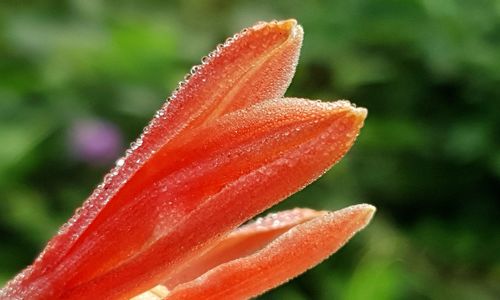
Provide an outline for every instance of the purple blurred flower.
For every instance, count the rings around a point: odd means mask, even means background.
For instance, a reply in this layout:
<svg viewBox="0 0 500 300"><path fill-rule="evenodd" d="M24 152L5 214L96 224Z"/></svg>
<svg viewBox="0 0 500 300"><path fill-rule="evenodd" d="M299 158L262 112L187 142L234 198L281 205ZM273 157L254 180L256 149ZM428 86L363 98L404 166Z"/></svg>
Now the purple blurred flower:
<svg viewBox="0 0 500 300"><path fill-rule="evenodd" d="M117 159L123 147L122 135L118 127L112 123L104 120L94 119L89 120L76 121L69 131L69 135L68 139L69 143L69 150L73 157L78 160L83 161L92 165L105 165Z"/></svg>

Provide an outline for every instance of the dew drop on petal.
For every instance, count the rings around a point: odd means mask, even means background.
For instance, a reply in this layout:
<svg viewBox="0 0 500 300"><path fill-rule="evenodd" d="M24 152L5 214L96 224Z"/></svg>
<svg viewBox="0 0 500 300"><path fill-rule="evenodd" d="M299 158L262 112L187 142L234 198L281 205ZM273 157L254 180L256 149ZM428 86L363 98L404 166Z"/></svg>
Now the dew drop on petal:
<svg viewBox="0 0 500 300"><path fill-rule="evenodd" d="M116 166L120 167L124 165L125 161L124 158L121 158L116 161Z"/></svg>

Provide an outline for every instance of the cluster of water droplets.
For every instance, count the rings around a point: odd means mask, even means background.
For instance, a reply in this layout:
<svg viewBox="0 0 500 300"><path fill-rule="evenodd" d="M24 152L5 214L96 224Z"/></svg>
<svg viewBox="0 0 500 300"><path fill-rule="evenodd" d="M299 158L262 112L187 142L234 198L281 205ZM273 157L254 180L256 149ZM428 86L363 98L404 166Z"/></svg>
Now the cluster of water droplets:
<svg viewBox="0 0 500 300"><path fill-rule="evenodd" d="M270 224L272 228L275 228L281 225L282 224L282 220L280 220L280 217L278 213L271 213L265 217L260 217L255 220L255 224L258 226L263 227L268 227Z"/></svg>
<svg viewBox="0 0 500 300"><path fill-rule="evenodd" d="M249 229L253 231L252 228L265 230L281 228L282 227L293 226L297 224L308 220L318 214L309 209L296 208L294 209L280 212L276 213L271 213L263 217L259 217L252 222L247 224L240 228L242 230Z"/></svg>

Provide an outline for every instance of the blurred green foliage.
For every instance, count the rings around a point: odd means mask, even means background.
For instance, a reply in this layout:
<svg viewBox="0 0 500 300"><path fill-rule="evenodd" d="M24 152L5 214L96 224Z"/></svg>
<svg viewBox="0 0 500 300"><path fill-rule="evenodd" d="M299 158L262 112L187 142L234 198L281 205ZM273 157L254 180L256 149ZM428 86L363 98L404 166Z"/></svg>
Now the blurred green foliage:
<svg viewBox="0 0 500 300"><path fill-rule="evenodd" d="M4 282L32 261L48 239L89 194L112 163L98 166L76 159L68 153L68 130L77 119L96 119L114 123L120 128L126 141L132 141L177 83L200 58L231 34L259 20L297 18L305 30L305 41L297 73L288 94L300 97L327 99L347 98L369 109L369 117L356 145L343 161L317 182L280 205L277 209L299 206L334 209L361 202L373 203L379 209L373 223L335 256L297 279L261 297L269 299L500 299L500 220L499 216L500 152L500 2L493 0L462 0L242 1L109 1L87 0L59 1L6 1L0 3L0 283Z"/></svg>

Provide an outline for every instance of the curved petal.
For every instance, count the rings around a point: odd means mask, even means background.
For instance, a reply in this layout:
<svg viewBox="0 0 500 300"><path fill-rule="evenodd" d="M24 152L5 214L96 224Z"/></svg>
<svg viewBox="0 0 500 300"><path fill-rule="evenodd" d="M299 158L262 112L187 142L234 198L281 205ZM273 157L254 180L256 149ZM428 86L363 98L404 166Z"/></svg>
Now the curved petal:
<svg viewBox="0 0 500 300"><path fill-rule="evenodd" d="M339 249L357 232L367 226L376 209L370 205L362 204L349 207L341 210L316 217L309 221L295 226L277 238L265 247L251 255L225 263L214 268L195 280L182 284L173 289L164 299L168 300L213 299L245 299L256 296L285 282L298 275L317 264Z"/></svg>
<svg viewBox="0 0 500 300"><path fill-rule="evenodd" d="M302 30L294 19L280 22L261 23L243 31L221 45L205 59L202 65L193 68L191 78L181 84L145 130L143 134L132 146L125 158L119 160L116 167L106 176L104 181L70 220L49 243L37 260L0 291L0 296L45 299L53 299L69 286L85 282L109 270L141 248L145 240L120 240L118 235L114 241L103 244L94 242L96 237L95 230L110 220L114 220L116 226L124 226L125 220L119 220L114 217L117 211L138 198L131 197L130 191L139 191L148 183L140 180L136 174L139 170L148 173L146 162L156 155L158 150L185 132L219 116L243 107L268 99L282 96L289 84L295 70L302 40ZM129 193L118 195L124 187L128 187ZM114 251L118 246L122 251Z"/></svg>
<svg viewBox="0 0 500 300"><path fill-rule="evenodd" d="M324 211L316 211L305 208L295 208L295 209L269 214L269 215L242 226L234 230L214 247L199 257L191 261L177 273L171 276L170 280L164 282L164 285L172 289L179 284L193 280L211 269L226 262L240 258L251 254L259 250L292 227L328 213Z"/></svg>
<svg viewBox="0 0 500 300"><path fill-rule="evenodd" d="M151 169L141 177L152 176L151 185L144 185L140 195L134 197L137 201L124 207L101 227L93 230L94 242L105 244L119 236L134 241L147 239L141 251L108 272L74 288L65 290L64 297L81 299L130 297L148 289L175 272L182 266L219 238L248 219L300 189L318 177L345 154L354 141L366 115L366 109L352 107L348 102L324 103L299 99L283 99L262 102L246 109L230 113L194 131L180 143L158 152L158 160L175 154L177 158L164 163L150 158ZM105 247L116 252L122 250L111 243ZM127 220L126 224L117 223L121 220ZM89 260L88 256L80 258L85 261Z"/></svg>

